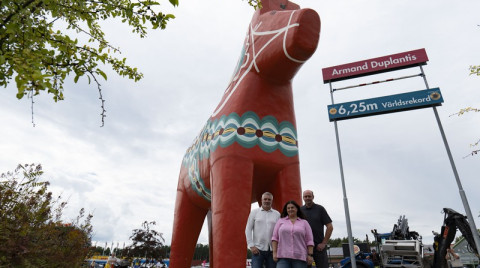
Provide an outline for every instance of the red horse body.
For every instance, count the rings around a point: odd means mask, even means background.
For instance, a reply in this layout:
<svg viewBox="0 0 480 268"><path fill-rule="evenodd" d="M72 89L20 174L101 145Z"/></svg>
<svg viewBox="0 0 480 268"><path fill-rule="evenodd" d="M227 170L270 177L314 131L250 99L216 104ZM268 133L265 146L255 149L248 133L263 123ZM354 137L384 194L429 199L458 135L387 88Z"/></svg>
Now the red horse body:
<svg viewBox="0 0 480 268"><path fill-rule="evenodd" d="M304 62L311 57L317 47L320 30L320 20L318 14L310 9L299 9L298 5L287 1L263 0L261 9L255 12L249 27L240 59L238 65L221 101L192 146L188 149L183 161L178 183L171 248L170 263L172 268L185 268L190 267L197 240L207 213L211 211L209 220L210 252L210 267L225 268L244 268L246 263L246 242L244 232L252 202L260 202L262 193L268 191L274 195L273 207L280 211L285 201L292 200L301 201L301 188L295 116L291 81Z"/></svg>

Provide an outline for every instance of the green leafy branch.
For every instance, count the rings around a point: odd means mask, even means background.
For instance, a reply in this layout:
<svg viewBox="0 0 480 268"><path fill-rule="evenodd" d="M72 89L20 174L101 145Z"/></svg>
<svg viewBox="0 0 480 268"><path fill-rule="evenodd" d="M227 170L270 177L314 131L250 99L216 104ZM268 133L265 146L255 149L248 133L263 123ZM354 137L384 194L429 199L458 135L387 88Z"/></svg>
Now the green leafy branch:
<svg viewBox="0 0 480 268"><path fill-rule="evenodd" d="M262 5L261 0L247 0L250 6L254 7L255 10L258 9L262 8Z"/></svg>
<svg viewBox="0 0 480 268"><path fill-rule="evenodd" d="M144 76L135 68L127 65L125 58L119 59L113 56L121 51L108 42L99 22L108 19L120 19L122 23L129 25L133 32L142 38L147 35L147 27L164 29L169 21L175 15L154 11L154 7L161 5L156 1L102 0L17 0L15 1L0 1L0 86L6 87L12 79L16 82L18 99L28 96L33 97L43 91L53 94L53 101L64 100L64 82L68 75L74 74L73 79L76 84L80 77L87 76L90 84L92 78L96 83L102 103L102 127L104 123L105 111L98 75L107 80L107 75L98 65L109 65L119 75L137 81ZM80 35L87 36L87 41L79 42ZM179 0L168 0L172 5L177 6Z"/></svg>
<svg viewBox="0 0 480 268"><path fill-rule="evenodd" d="M480 76L480 65L473 65L469 67L470 73L470 75L475 74L478 76Z"/></svg>
<svg viewBox="0 0 480 268"><path fill-rule="evenodd" d="M455 115L460 116L464 115L465 113L472 112L480 112L480 109L476 108L469 107L461 109L456 113L450 115L450 117ZM480 151L480 149L476 149L478 150L474 150L469 154L463 157L464 158L474 155L478 154ZM480 144L480 140L478 140L478 141L472 144L470 144L470 147L476 147Z"/></svg>
<svg viewBox="0 0 480 268"><path fill-rule="evenodd" d="M116 19L129 26L132 32L142 38L146 37L148 29L165 29L168 21L176 17L171 14L165 14L159 11L160 2L152 0L17 0L13 1L0 1L0 86L7 87L11 81L15 81L17 88L16 98L21 99L26 96L32 99L32 124L33 122L33 97L39 94L43 91L52 94L55 102L64 99L64 81L71 75L76 84L81 77L87 77L89 83L93 80L96 84L102 104L102 126L104 125L105 109L100 84L97 76L108 79L103 66L111 67L118 75L137 81L143 78L143 74L134 67L128 65L125 58L117 58L116 55L121 53L120 49L114 46L107 40L100 24L103 20ZM256 9L261 7L261 0L247 0L249 4ZM178 6L178 0L168 0L171 5Z"/></svg>

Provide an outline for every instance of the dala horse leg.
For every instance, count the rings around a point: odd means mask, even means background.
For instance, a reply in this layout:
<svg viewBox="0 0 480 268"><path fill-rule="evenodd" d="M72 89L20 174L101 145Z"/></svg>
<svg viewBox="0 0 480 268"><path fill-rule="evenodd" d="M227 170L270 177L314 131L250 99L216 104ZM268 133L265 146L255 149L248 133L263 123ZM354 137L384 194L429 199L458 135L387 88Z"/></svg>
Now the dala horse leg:
<svg viewBox="0 0 480 268"><path fill-rule="evenodd" d="M210 267L214 268L213 257L214 256L213 249L213 240L212 221L212 212L210 209L207 214L208 233L209 245L209 263Z"/></svg>
<svg viewBox="0 0 480 268"><path fill-rule="evenodd" d="M198 237L201 231L204 220L208 210L195 205L189 197L184 187L183 180L180 178L177 189L177 193L175 209L173 230L170 260L170 267L188 268L191 267L191 263Z"/></svg>
<svg viewBox="0 0 480 268"><path fill-rule="evenodd" d="M223 157L213 163L211 169L212 173L210 177L212 181L212 208L213 256L213 262L216 268L245 268L246 253L247 248L245 236L245 227L251 207L251 201L253 170L253 165L252 161L246 158L234 157Z"/></svg>
<svg viewBox="0 0 480 268"><path fill-rule="evenodd" d="M281 213L284 205L288 201L293 200L301 206L302 204L302 197L300 175L299 163L295 163L287 166L280 171L277 175L272 193L274 195L273 202L273 207Z"/></svg>

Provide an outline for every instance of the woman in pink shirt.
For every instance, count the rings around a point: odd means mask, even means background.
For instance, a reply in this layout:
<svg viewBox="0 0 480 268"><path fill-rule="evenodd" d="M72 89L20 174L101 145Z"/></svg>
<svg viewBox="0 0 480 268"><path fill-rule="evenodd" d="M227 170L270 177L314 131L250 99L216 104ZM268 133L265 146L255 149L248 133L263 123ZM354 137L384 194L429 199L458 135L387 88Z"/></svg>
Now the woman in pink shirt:
<svg viewBox="0 0 480 268"><path fill-rule="evenodd" d="M277 268L305 268L313 263L313 248L314 244L312 231L310 225L301 211L299 205L293 200L288 202L284 205L281 217L277 222L274 229L272 238L273 258L277 263Z"/></svg>

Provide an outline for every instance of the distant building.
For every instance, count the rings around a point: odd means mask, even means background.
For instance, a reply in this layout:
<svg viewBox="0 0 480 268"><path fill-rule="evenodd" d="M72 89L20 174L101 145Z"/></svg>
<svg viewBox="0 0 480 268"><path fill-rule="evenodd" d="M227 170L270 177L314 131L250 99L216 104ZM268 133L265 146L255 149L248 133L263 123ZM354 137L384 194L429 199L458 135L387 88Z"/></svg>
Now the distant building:
<svg viewBox="0 0 480 268"><path fill-rule="evenodd" d="M479 266L479 259L470 249L468 245L468 243L463 236L462 236L460 240L456 243L453 246L454 251L460 256L460 260L461 260L465 267L477 267L478 264Z"/></svg>
<svg viewBox="0 0 480 268"><path fill-rule="evenodd" d="M340 259L341 261L344 257L343 252L343 248L341 247L332 247L327 250L327 255L329 259L329 263L331 267L339 267Z"/></svg>

